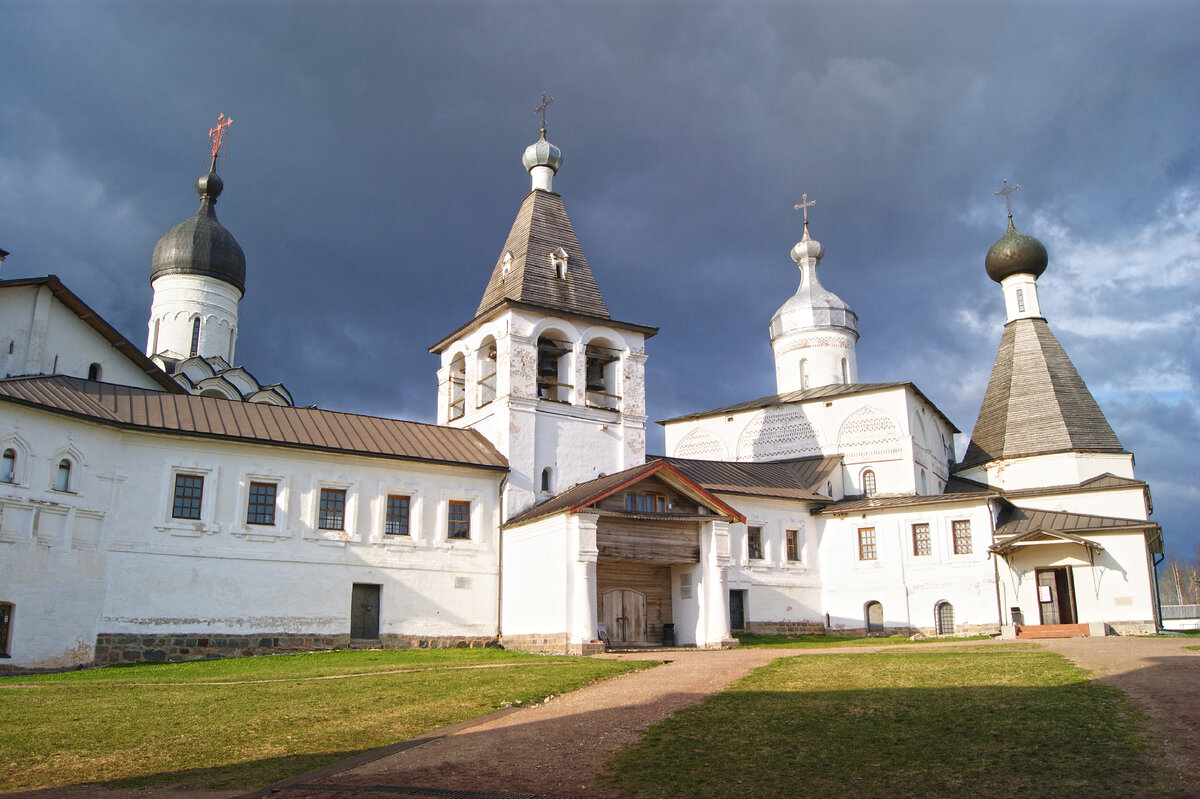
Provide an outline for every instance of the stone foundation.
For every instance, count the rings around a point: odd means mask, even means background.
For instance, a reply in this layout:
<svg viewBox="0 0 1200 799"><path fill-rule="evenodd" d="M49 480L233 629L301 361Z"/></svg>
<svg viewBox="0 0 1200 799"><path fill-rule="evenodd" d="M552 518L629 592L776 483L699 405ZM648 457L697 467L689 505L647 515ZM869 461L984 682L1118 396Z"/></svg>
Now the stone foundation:
<svg viewBox="0 0 1200 799"><path fill-rule="evenodd" d="M537 634L505 635L501 637L500 644L506 649L533 653L581 656L589 656L604 652L603 642L575 643L571 642L567 633L556 634Z"/></svg>
<svg viewBox="0 0 1200 799"><path fill-rule="evenodd" d="M189 634L173 635L106 633L97 635L94 657L95 665L111 665L120 663L173 662L269 654L292 653L338 649L429 649L495 647L500 646L495 638L458 636L430 637L386 634L377 639L352 639L347 635L322 635L278 634L256 635Z"/></svg>
<svg viewBox="0 0 1200 799"><path fill-rule="evenodd" d="M745 632L753 634L798 636L799 635L826 634L826 628L822 622L809 620L794 622L772 622L750 621L746 622Z"/></svg>
<svg viewBox="0 0 1200 799"><path fill-rule="evenodd" d="M1106 622L1106 626L1113 634L1121 636L1140 635L1153 635L1157 633L1157 629L1153 620L1144 620L1142 621L1128 621Z"/></svg>

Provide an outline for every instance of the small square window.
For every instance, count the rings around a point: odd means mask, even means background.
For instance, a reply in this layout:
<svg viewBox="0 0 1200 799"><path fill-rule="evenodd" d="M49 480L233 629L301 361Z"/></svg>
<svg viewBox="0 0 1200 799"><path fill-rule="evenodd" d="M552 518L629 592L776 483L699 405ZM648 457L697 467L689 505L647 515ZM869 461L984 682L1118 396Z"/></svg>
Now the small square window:
<svg viewBox="0 0 1200 799"><path fill-rule="evenodd" d="M201 516L201 506L203 487L203 476L187 474L177 474L175 481L172 514L172 518L191 520L199 520Z"/></svg>
<svg viewBox="0 0 1200 799"><path fill-rule="evenodd" d="M386 503L385 526L385 535L410 535L410 506L411 498L406 495L388 495Z"/></svg>
<svg viewBox="0 0 1200 799"><path fill-rule="evenodd" d="M790 562L798 562L801 560L799 543L799 530L787 530L785 534L786 538L787 560Z"/></svg>
<svg viewBox="0 0 1200 799"><path fill-rule="evenodd" d="M913 551L913 556L926 556L932 554L932 550L930 526L928 523L917 523L912 525Z"/></svg>
<svg viewBox="0 0 1200 799"><path fill-rule="evenodd" d="M318 520L318 528L324 530L331 530L340 531L345 529L346 489L338 489L322 488L320 494Z"/></svg>
<svg viewBox="0 0 1200 799"><path fill-rule="evenodd" d="M877 558L876 541L876 532L874 527L869 528L860 528L858 531L859 555L860 560L874 560Z"/></svg>
<svg viewBox="0 0 1200 799"><path fill-rule="evenodd" d="M971 554L973 550L972 545L970 523L968 520L952 521L954 554Z"/></svg>
<svg viewBox="0 0 1200 799"><path fill-rule="evenodd" d="M748 559L763 559L762 540L762 527L747 527Z"/></svg>
<svg viewBox="0 0 1200 799"><path fill-rule="evenodd" d="M251 482L249 490L247 516L246 523L252 525L275 525L275 508L277 487L276 483Z"/></svg>
<svg viewBox="0 0 1200 799"><path fill-rule="evenodd" d="M471 503L467 501L459 501L451 500L448 504L447 529L447 538L452 539L470 539L470 513Z"/></svg>

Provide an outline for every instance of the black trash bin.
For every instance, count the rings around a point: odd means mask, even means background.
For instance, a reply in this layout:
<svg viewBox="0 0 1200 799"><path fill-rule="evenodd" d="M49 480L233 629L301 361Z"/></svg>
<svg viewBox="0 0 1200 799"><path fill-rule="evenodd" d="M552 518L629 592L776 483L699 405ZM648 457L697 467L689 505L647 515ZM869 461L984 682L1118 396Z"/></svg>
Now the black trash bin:
<svg viewBox="0 0 1200 799"><path fill-rule="evenodd" d="M675 645L674 623L665 623L663 626L663 645L669 647Z"/></svg>

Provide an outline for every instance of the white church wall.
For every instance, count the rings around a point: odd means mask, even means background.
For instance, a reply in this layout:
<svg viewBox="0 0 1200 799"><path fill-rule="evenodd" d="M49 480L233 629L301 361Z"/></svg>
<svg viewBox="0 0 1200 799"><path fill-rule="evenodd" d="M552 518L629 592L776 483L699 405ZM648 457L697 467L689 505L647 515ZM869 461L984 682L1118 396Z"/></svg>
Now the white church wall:
<svg viewBox="0 0 1200 799"><path fill-rule="evenodd" d="M1102 491L1049 493L1037 496L1023 496L1013 499L1014 504L1025 508L1142 520L1148 519L1144 489L1138 487Z"/></svg>
<svg viewBox="0 0 1200 799"><path fill-rule="evenodd" d="M1134 478L1132 454L1122 453L1088 453L1070 452L995 461L963 471L961 476L1005 490L1014 490L1076 484L1109 472L1120 477Z"/></svg>
<svg viewBox="0 0 1200 799"><path fill-rule="evenodd" d="M557 515L516 527L509 527L502 531L504 551L501 606L502 610L501 629L505 638L512 636L543 636L563 644L569 627L566 600L568 588L568 528L565 515Z"/></svg>
<svg viewBox="0 0 1200 799"><path fill-rule="evenodd" d="M866 628L866 605L872 601L882 603L886 630L917 630L931 633L935 630L934 609L939 603L948 602L953 606L956 631L963 632L998 629L994 572L987 549L991 542L991 521L986 504L965 505L933 509L904 508L831 518L825 522L820 556L823 579L822 603L833 630L860 631ZM929 554L915 555L913 526L928 524ZM960 552L955 552L954 527L954 521L970 523L969 553L960 541ZM873 539L869 533L860 537L860 531L873 531ZM874 557L869 557L872 540Z"/></svg>
<svg viewBox="0 0 1200 799"><path fill-rule="evenodd" d="M162 388L65 305L54 297L50 287L44 286L7 286L0 290L0 374L7 376L58 374L86 378L93 364L100 364L99 379L118 384L157 389Z"/></svg>
<svg viewBox="0 0 1200 799"><path fill-rule="evenodd" d="M154 294L149 320L146 354L152 356L163 352L173 358L185 358L191 355L194 319L200 320L196 354L206 357L220 357L233 365L238 323L238 305L242 295L238 289L222 280L201 275L181 274L159 275L153 282Z"/></svg>

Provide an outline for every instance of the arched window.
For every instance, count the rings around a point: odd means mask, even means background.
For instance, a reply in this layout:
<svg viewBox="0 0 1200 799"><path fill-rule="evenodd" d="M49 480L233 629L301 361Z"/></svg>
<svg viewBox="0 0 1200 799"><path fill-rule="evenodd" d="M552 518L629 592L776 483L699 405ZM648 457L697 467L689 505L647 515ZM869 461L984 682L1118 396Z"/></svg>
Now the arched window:
<svg viewBox="0 0 1200 799"><path fill-rule="evenodd" d="M549 466L542 470L541 477L541 490L544 492L552 492L552 470Z"/></svg>
<svg viewBox="0 0 1200 799"><path fill-rule="evenodd" d="M876 478L873 470L867 469L862 474L862 486L864 496L869 497L875 496L877 492Z"/></svg>
<svg viewBox="0 0 1200 799"><path fill-rule="evenodd" d="M588 343L585 352L586 401L589 406L615 410L620 398L616 389L620 353L605 340L599 339Z"/></svg>
<svg viewBox="0 0 1200 799"><path fill-rule="evenodd" d="M476 355L476 374L477 396L476 407L482 407L490 403L495 399L497 387L497 348L494 340L488 337L481 345Z"/></svg>
<svg viewBox="0 0 1200 799"><path fill-rule="evenodd" d="M539 398L560 402L571 402L570 393L573 387L567 379L569 375L571 343L555 338L555 334L548 331L537 339L537 382Z"/></svg>
<svg viewBox="0 0 1200 799"><path fill-rule="evenodd" d="M802 390L809 388L809 376L808 363L807 359L801 359L799 366L801 386Z"/></svg>
<svg viewBox="0 0 1200 799"><path fill-rule="evenodd" d="M936 631L938 635L950 635L954 633L954 610L952 605L948 602L940 602L935 607L935 617Z"/></svg>
<svg viewBox="0 0 1200 799"><path fill-rule="evenodd" d="M0 482L7 483L16 483L16 450L9 448L4 450L2 458L0 461Z"/></svg>
<svg viewBox="0 0 1200 799"><path fill-rule="evenodd" d="M55 485L55 490L65 492L70 490L72 465L70 460L64 458L58 463Z"/></svg>
<svg viewBox="0 0 1200 799"><path fill-rule="evenodd" d="M101 379L102 368L100 363L92 363L89 367L87 380L97 381Z"/></svg>
<svg viewBox="0 0 1200 799"><path fill-rule="evenodd" d="M448 394L448 420L454 420L462 417L465 413L466 362L464 357L460 352L452 360L450 366Z"/></svg>
<svg viewBox="0 0 1200 799"><path fill-rule="evenodd" d="M882 634L885 630L883 609L881 603L874 601L870 601L864 606L867 634Z"/></svg>
<svg viewBox="0 0 1200 799"><path fill-rule="evenodd" d="M193 321L190 349L190 356L196 356L198 353L198 349L200 329L200 319L196 317Z"/></svg>

